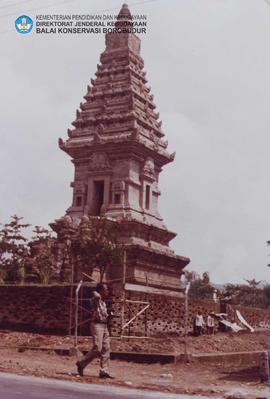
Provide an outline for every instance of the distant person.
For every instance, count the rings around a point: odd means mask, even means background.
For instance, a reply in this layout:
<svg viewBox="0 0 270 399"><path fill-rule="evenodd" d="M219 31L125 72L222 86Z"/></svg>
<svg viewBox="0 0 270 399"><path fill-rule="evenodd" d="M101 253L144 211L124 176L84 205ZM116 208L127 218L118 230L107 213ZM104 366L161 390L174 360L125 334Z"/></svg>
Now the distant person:
<svg viewBox="0 0 270 399"><path fill-rule="evenodd" d="M109 373L110 344L110 341L108 327L107 325L109 316L105 300L108 296L108 289L106 285L100 283L96 285L96 289L93 293L93 297L90 301L91 317L91 332L93 340L93 346L91 350L80 360L76 364L79 376L83 376L83 370L92 360L96 358L100 358L100 367L99 378L113 378Z"/></svg>
<svg viewBox="0 0 270 399"><path fill-rule="evenodd" d="M207 333L210 335L214 334L215 321L213 315L213 313L209 313L207 319Z"/></svg>
<svg viewBox="0 0 270 399"><path fill-rule="evenodd" d="M216 304L218 301L217 292L216 288L213 293L213 300Z"/></svg>
<svg viewBox="0 0 270 399"><path fill-rule="evenodd" d="M202 335L202 331L204 323L204 318L203 320L202 312L199 310L197 313L197 314L195 318L195 336L199 336Z"/></svg>

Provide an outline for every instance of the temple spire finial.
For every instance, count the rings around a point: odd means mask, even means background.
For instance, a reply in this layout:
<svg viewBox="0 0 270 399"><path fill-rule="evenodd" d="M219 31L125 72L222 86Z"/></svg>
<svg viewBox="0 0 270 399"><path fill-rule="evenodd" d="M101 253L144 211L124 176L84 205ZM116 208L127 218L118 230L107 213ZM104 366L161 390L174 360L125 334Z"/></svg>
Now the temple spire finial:
<svg viewBox="0 0 270 399"><path fill-rule="evenodd" d="M132 16L129 9L128 5L125 2L122 6L120 11L118 15L118 19L121 18L119 19L123 18L128 19L132 19Z"/></svg>
<svg viewBox="0 0 270 399"><path fill-rule="evenodd" d="M131 26L131 28L133 24L132 21L132 16L129 9L127 4L125 2L122 6L120 11L117 17L117 20L115 24L115 28L116 26L117 28Z"/></svg>

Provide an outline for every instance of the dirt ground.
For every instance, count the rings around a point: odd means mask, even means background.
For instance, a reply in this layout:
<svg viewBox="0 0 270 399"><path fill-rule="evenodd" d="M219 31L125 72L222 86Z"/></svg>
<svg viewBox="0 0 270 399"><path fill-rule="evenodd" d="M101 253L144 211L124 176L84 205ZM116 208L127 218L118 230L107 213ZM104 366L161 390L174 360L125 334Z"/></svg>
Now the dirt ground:
<svg viewBox="0 0 270 399"><path fill-rule="evenodd" d="M116 379L105 381L98 378L98 361L95 361L85 369L85 377L81 378L77 375L75 366L76 356L59 356L49 349L53 347L72 347L72 339L68 337L57 337L34 334L0 331L0 371L19 374L77 381L84 383L92 383L108 385L112 384L140 388L179 393L200 394L204 395L208 398L217 396L227 398L243 398L247 399L270 398L270 391L265 385L260 383L258 367L254 366L244 367L237 367L219 364L211 365L187 364L183 363L162 365L158 364L139 364L115 360L111 361L111 373ZM222 334L211 337L207 336L197 337L189 337L189 344L190 352L197 353L208 352L230 352L268 349L270 342L270 333L241 334L240 335ZM153 351L167 353L180 353L183 347L183 342L181 338L162 339L128 340L121 341L116 339L112 340L113 350ZM23 349L24 346L39 347L48 347L47 351L43 352ZM89 339L85 338L80 340L83 347L89 347Z"/></svg>
<svg viewBox="0 0 270 399"><path fill-rule="evenodd" d="M264 331L253 333L220 333L213 335L203 335L199 337L188 336L188 350L191 354L206 353L214 353L237 352L270 350L270 331L266 332ZM111 347L112 351L136 352L155 353L164 353L179 354L184 352L184 341L183 337L170 338L164 337L165 338L137 339L127 339L111 338ZM27 346L36 347L65 348L69 348L74 345L74 341L73 337L67 336L60 336L44 335L29 333L0 330L0 348ZM89 337L79 337L79 347L86 349L89 347Z"/></svg>

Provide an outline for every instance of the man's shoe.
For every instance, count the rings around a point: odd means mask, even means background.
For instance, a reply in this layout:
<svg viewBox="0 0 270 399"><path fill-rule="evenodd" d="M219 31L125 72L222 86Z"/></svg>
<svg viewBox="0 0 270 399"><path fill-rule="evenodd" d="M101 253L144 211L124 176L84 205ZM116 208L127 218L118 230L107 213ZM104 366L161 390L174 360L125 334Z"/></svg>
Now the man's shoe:
<svg viewBox="0 0 270 399"><path fill-rule="evenodd" d="M79 362L76 362L77 370L78 374L82 377L83 377L83 368Z"/></svg>
<svg viewBox="0 0 270 399"><path fill-rule="evenodd" d="M112 377L109 373L101 371L100 370L99 377L99 378L104 379L114 379L114 377Z"/></svg>

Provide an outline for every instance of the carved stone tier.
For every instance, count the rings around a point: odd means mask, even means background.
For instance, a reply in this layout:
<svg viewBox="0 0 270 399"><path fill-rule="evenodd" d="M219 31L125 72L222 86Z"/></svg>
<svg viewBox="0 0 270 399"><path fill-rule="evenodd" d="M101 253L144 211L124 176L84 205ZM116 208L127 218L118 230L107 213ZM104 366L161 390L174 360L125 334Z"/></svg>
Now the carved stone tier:
<svg viewBox="0 0 270 399"><path fill-rule="evenodd" d="M155 287L163 287L178 290L180 289L180 281L179 279L183 269L190 261L188 258L166 253L150 248L146 248L139 245L134 245L132 246L127 246L127 256L126 281L129 283L133 283L143 285L147 285ZM122 270L120 266L118 270L112 270L109 276L110 279L114 279L121 278L122 274Z"/></svg>
<svg viewBox="0 0 270 399"><path fill-rule="evenodd" d="M173 250L168 246L170 241L176 236L176 234L165 229L157 227L152 224L147 224L144 222L139 222L141 221L123 219L121 222L121 241L127 245L138 245L143 246L149 249L150 248L169 254L174 254Z"/></svg>

